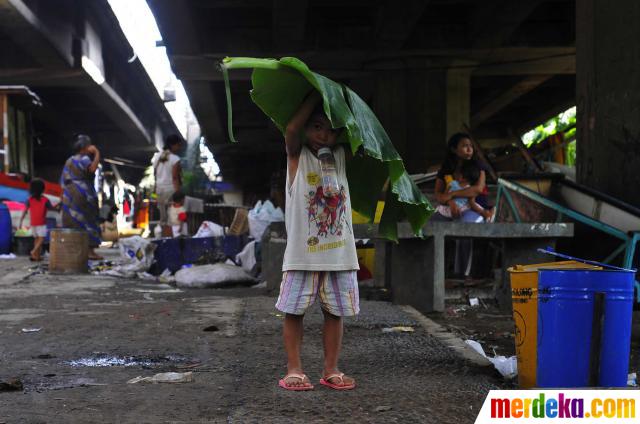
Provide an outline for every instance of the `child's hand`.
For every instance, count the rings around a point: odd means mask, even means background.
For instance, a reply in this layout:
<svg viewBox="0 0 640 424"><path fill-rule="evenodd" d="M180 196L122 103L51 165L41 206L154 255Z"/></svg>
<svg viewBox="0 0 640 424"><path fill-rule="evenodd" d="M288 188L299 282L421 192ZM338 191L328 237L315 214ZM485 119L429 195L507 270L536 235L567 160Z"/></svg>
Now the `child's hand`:
<svg viewBox="0 0 640 424"><path fill-rule="evenodd" d="M482 216L483 216L486 222L490 221L493 216L494 212L495 212L495 208L489 208L491 209L486 209L482 212Z"/></svg>

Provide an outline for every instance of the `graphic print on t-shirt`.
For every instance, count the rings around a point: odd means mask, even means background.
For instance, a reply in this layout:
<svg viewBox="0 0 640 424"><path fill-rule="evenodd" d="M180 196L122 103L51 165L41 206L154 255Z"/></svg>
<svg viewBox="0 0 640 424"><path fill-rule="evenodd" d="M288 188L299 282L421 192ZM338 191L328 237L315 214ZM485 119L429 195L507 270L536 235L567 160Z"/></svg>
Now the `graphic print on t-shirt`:
<svg viewBox="0 0 640 424"><path fill-rule="evenodd" d="M320 180L314 172L307 175L307 181L310 185L308 193L305 196L306 200L309 226L309 236L307 244L312 247L320 242L320 238L326 238L330 236L341 237L343 233L346 222L346 191L342 185L338 196L328 197L324 196L322 185L317 185Z"/></svg>

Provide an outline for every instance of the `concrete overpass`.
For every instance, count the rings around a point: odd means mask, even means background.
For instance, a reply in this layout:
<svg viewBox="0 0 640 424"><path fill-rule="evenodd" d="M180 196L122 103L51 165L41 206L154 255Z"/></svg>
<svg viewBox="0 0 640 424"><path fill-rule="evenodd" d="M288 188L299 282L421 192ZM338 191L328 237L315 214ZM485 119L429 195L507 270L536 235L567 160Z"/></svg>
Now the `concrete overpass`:
<svg viewBox="0 0 640 424"><path fill-rule="evenodd" d="M491 145L512 143L511 134L525 130L575 103L575 0L531 1L493 0L479 2L468 0L409 0L401 2L356 0L148 0L161 30L175 72L185 85L195 112L226 178L254 188L266 184L275 169L284 168L283 143L280 135L248 98L249 73L233 72L234 122L240 144L230 146L224 128L226 120L223 85L216 63L227 55L268 57L297 56L309 64L312 69L346 83L372 105L405 160L410 172L422 172L442 159L446 136L470 124L476 137Z"/></svg>
<svg viewBox="0 0 640 424"><path fill-rule="evenodd" d="M106 0L0 0L0 84L19 84L28 86L42 98L43 107L34 114L34 124L36 128L35 167L37 175L56 180L64 160L69 155L72 135L81 132L89 134L107 157L121 158L144 166L164 136L178 131L150 79L138 60L130 61L134 54ZM128 174L134 178L140 176L140 169L130 168Z"/></svg>

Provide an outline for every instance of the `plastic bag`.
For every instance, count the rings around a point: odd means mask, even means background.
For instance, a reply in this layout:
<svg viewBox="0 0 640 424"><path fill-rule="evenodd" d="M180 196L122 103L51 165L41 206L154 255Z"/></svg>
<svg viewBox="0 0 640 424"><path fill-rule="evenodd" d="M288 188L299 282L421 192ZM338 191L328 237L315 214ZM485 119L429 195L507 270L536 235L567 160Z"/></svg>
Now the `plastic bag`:
<svg viewBox="0 0 640 424"><path fill-rule="evenodd" d="M275 207L271 201L268 200L263 203L262 201L258 201L252 210L250 210L248 214L249 228L250 235L256 240L261 240L263 234L271 222L279 222L284 221L284 214L282 209Z"/></svg>
<svg viewBox="0 0 640 424"><path fill-rule="evenodd" d="M245 246L241 252L236 255L235 259L238 264L239 262L241 266L246 272L250 273L256 265L255 246L257 242L256 241L252 241Z"/></svg>
<svg viewBox="0 0 640 424"><path fill-rule="evenodd" d="M465 342L478 353L488 359L494 366L499 373L506 379L511 379L517 376L517 360L516 356L512 356L508 358L504 356L500 355L493 357L488 357L485 353L481 345L477 342L473 340L466 340Z"/></svg>
<svg viewBox="0 0 640 424"><path fill-rule="evenodd" d="M108 270L98 272L97 274L128 278L134 278L140 273L148 271L153 261L156 245L148 240L138 236L133 236L119 240L119 245L121 260L119 264Z"/></svg>
<svg viewBox="0 0 640 424"><path fill-rule="evenodd" d="M200 226L197 232L193 237L194 238L219 237L224 237L224 232L223 227L217 224L210 221L204 221Z"/></svg>
<svg viewBox="0 0 640 424"><path fill-rule="evenodd" d="M233 265L218 263L210 265L195 266L178 270L175 275L176 285L183 288L194 288L221 287L238 284L251 285L257 284L259 281L249 275L240 267Z"/></svg>

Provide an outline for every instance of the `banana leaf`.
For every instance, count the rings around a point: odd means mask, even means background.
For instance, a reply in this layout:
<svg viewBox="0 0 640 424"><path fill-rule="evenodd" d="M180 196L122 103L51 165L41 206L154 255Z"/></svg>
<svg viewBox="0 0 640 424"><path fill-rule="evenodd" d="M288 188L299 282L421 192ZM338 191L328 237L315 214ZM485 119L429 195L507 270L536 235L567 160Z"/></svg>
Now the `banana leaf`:
<svg viewBox="0 0 640 424"><path fill-rule="evenodd" d="M354 92L344 85L311 71L306 64L296 58L286 57L280 59L242 58L224 58L221 66L226 86L229 138L235 142L232 127L232 111L228 70L246 68L253 69L251 99L274 123L283 134L290 119L310 92L315 89L322 95L324 111L334 128L344 128L338 141L349 144L354 157L347 165L347 175L350 189L352 208L367 218L372 222L380 195L385 185L387 189L385 205L379 226L379 235L397 242L397 223L407 219L416 235L421 235L421 230L434 210L407 173L401 158L392 144L386 132L369 106Z"/></svg>

